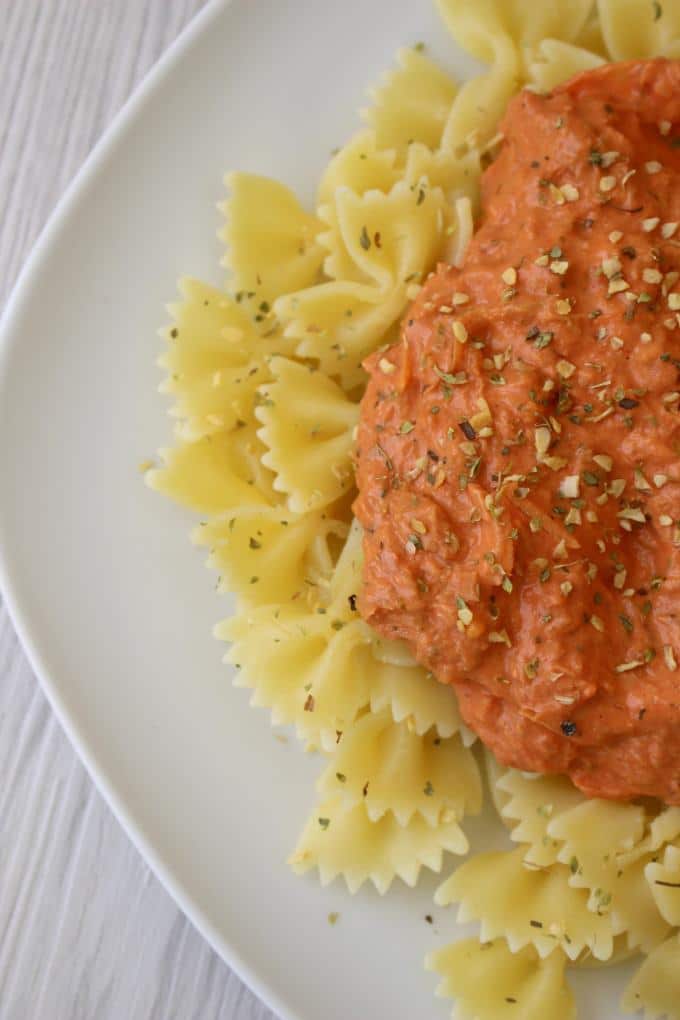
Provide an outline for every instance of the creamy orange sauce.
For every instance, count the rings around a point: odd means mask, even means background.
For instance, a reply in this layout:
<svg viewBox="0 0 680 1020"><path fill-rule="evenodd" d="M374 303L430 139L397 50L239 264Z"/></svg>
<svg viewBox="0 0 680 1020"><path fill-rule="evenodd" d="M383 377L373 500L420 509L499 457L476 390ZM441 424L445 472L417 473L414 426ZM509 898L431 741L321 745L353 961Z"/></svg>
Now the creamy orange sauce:
<svg viewBox="0 0 680 1020"><path fill-rule="evenodd" d="M404 640L441 682L455 684L465 720L505 764L537 772L565 772L588 794L609 797L656 796L680 804L680 415L680 62L654 61L606 66L580 76L545 97L522 91L507 108L500 153L483 178L483 218L460 271L444 264L429 278L404 322L400 343L371 357L358 437L356 514L365 528L365 573L360 612L381 633Z"/></svg>

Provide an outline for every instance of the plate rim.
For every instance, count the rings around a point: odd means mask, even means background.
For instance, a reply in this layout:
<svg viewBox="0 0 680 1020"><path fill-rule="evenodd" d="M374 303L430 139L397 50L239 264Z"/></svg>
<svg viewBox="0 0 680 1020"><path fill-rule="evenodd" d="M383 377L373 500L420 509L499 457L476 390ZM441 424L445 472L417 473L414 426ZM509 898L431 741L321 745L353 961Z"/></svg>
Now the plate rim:
<svg viewBox="0 0 680 1020"><path fill-rule="evenodd" d="M34 638L30 618L15 587L7 553L8 546L2 502L0 498L0 594L23 651L46 699L73 749L109 809L144 861L184 915L217 954L263 1003L283 1020L302 1020L249 964L208 918L152 841L147 838L142 821L136 818L116 789L116 785L87 735L68 709ZM62 229L87 188L130 127L182 58L234 1L208 0L206 4L188 23L141 80L108 125L60 197L24 261L0 317L0 393L9 376L9 357L20 335L13 325L31 298L33 279L58 245Z"/></svg>

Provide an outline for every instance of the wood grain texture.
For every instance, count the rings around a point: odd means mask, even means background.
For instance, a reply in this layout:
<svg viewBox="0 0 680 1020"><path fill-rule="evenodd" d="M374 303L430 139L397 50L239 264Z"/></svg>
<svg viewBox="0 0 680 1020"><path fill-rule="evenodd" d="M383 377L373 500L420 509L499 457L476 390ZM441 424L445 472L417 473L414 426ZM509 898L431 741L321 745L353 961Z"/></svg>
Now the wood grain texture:
<svg viewBox="0 0 680 1020"><path fill-rule="evenodd" d="M101 799L56 722L19 645L4 608L0 606L0 1020L276 1020L205 943L150 872ZM206 0L0 0L0 308L4 304L25 258L60 195L129 93Z"/></svg>

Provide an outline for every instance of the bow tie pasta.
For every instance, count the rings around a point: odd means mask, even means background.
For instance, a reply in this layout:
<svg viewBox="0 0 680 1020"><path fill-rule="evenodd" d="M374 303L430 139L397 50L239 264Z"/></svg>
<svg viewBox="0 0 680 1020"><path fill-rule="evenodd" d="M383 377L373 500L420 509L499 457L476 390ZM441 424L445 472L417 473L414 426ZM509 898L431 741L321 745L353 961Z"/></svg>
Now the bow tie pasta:
<svg viewBox="0 0 680 1020"><path fill-rule="evenodd" d="M225 280L222 289L185 277L164 331L161 391L171 398L174 445L160 451L160 463L145 475L150 486L202 515L191 537L218 576L217 591L236 594L237 612L215 628L217 637L230 643L226 658L254 705L268 708L273 726L291 726L306 749L322 758L315 805L289 861L296 874L316 869L322 885L341 877L352 894L368 881L384 894L396 878L415 886L423 868L440 873L448 857L468 853L465 819L481 811L485 783L511 849L474 854L440 884L434 900L441 909L458 902L460 921L479 921L481 935L445 945L428 955L427 966L442 977L437 993L457 1000L456 1016L488 1020L574 1020L577 1008L567 980L569 967L613 963L640 951L645 957L623 996L623 1009L680 1020L680 808L589 799L562 776L523 773L500 764L463 723L455 693L417 663L404 642L377 634L360 615L363 584L362 531L353 515L357 428L366 381L365 358L397 341L408 306L442 260L460 268L480 215L480 177L504 144L499 122L511 97L522 88L541 93L608 61L680 55L680 0L560 0L539 5L529 0L437 0L436 5L453 40L486 66L482 74L461 84L417 46L398 51L395 66L371 89L358 131L331 156L309 209L284 183L251 173L230 172L222 205ZM562 524L551 519L544 526L562 536ZM386 377L397 368L385 357ZM569 533L570 553L579 546Z"/></svg>

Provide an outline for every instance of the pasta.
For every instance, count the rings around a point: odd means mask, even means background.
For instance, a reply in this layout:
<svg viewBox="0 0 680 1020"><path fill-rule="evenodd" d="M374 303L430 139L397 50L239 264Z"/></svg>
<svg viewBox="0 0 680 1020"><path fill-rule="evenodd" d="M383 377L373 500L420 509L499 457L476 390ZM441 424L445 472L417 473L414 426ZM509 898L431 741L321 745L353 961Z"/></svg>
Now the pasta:
<svg viewBox="0 0 680 1020"><path fill-rule="evenodd" d="M296 351L299 357L317 360L321 370L332 376L339 377L345 391L351 391L366 379L361 364L362 360L383 341L388 342L404 304L404 291L400 289L385 295L376 287L351 281L332 281L280 298L275 305L275 312L285 325L285 336L296 341Z"/></svg>
<svg viewBox="0 0 680 1020"><path fill-rule="evenodd" d="M404 288L408 282L421 279L432 264L441 244L446 208L443 192L424 181L411 184L400 180L386 195L379 191L367 191L360 197L347 188L338 188L333 203L320 208L320 216L328 226L328 231L320 235L320 241L329 252L324 264L327 275L335 280L349 280L373 285L383 291Z"/></svg>
<svg viewBox="0 0 680 1020"><path fill-rule="evenodd" d="M191 279L180 281L181 303L171 306L173 325L162 332L169 345L158 361L167 374L161 386L162 391L175 397L176 401L170 412L178 420L177 434L190 442L221 431L230 431L239 422L251 420L257 387L269 377L266 360L286 343L279 335L263 340L255 331L251 320L239 305L222 292Z"/></svg>
<svg viewBox="0 0 680 1020"><path fill-rule="evenodd" d="M440 873L445 853L466 854L469 845L460 824L482 807L482 786L474 735L463 725L454 693L417 664L404 644L380 637L360 618L362 533L352 514L355 434L368 354L395 341L406 307L440 259L461 266L479 211L480 177L503 139L498 126L509 99L523 86L542 92L604 62L663 54L680 58L680 0L559 0L541 5L527 0L435 0L451 37L486 66L483 74L459 85L418 47L399 50L395 65L370 92L361 129L333 155L320 180L315 208L306 210L285 184L246 172L228 174L223 226L225 290L184 278L164 336L161 390L170 397L175 443L146 474L147 484L203 516L192 537L218 575L218 591L236 593L239 610L216 628L216 636L231 643L225 659L237 669L235 685L251 690L251 704L269 708L272 725L292 725L305 747L323 755L317 802L289 861L296 874L315 869L323 885L341 876L352 893L369 880L383 894L397 877L412 887L424 868ZM437 994L457 999L455 1016L472 1020L574 1020L576 1004L565 978L566 965L608 965L639 951L647 955L622 998L624 1009L680 1019L680 809L588 800L563 777L530 775L503 767L483 748L491 799L515 846L511 851L478 853L438 886L438 905L459 904L459 920L480 922L480 938L464 939L429 954L426 965L442 977Z"/></svg>
<svg viewBox="0 0 680 1020"><path fill-rule="evenodd" d="M261 462L275 473L274 488L286 495L289 508L298 513L326 506L340 499L353 485L351 458L354 428L358 421L358 405L349 399L338 385L318 370L289 359L275 357L269 362L274 381L259 388L263 399L254 412L262 425L257 434L266 449Z"/></svg>
<svg viewBox="0 0 680 1020"><path fill-rule="evenodd" d="M178 442L175 447L161 450L162 467L146 472L146 481L153 488L185 506L202 514L221 514L238 505L276 502L276 494L273 488L274 477L261 462L265 450L252 427L237 428L232 432L205 436L193 442Z"/></svg>
<svg viewBox="0 0 680 1020"><path fill-rule="evenodd" d="M376 650L374 641L374 654L378 660L372 675L370 703L372 712L378 712L386 706L390 707L395 723L404 721L420 736L434 727L440 737L447 738L460 731L467 746L472 741L462 725L456 701L448 695L448 691L420 666L402 666L380 661L380 652Z"/></svg>
<svg viewBox="0 0 680 1020"><path fill-rule="evenodd" d="M570 885L590 890L589 909L610 915L615 933L625 932L629 945L648 949L659 942L667 934L667 927L657 908L645 878L645 865L650 857L627 852L639 846L644 832L645 818L643 809L637 805L591 800L580 804L549 823L548 832L562 843L557 859L570 867Z"/></svg>
<svg viewBox="0 0 680 1020"><path fill-rule="evenodd" d="M559 840L549 833L550 822L583 800L582 796L564 776L527 776L515 770L508 769L495 781L498 788L508 798L498 813L512 825L511 834L513 841L527 845L524 859L529 863L544 867L555 863L558 859Z"/></svg>
<svg viewBox="0 0 680 1020"><path fill-rule="evenodd" d="M676 58L680 56L680 7L675 3L647 3L642 0L598 0L597 6L603 39L612 60L626 60L663 55Z"/></svg>
<svg viewBox="0 0 680 1020"><path fill-rule="evenodd" d="M510 67L520 67L524 51L546 38L558 38L570 43L582 30L592 9L592 0L570 0L567 19L565 9L559 4L535 5L524 0L438 0L438 6L452 35L461 46L485 64L504 64Z"/></svg>
<svg viewBox="0 0 680 1020"><path fill-rule="evenodd" d="M574 961L587 947L595 958L605 960L611 956L613 949L613 932L611 922L607 916L590 911L587 904L587 892L570 887L568 867L557 864L546 870L526 866L524 862L524 847L512 851L478 853L462 865L436 890L435 901L443 907L453 902L459 902L458 920L462 923L472 920L481 921L481 941L486 942L505 936L511 951L516 952L532 944L543 959L560 947Z"/></svg>
<svg viewBox="0 0 680 1020"><path fill-rule="evenodd" d="M464 855L468 849L467 841L455 818L431 827L419 814L414 815L407 825L401 825L391 813L384 814L376 821L371 821L362 802L346 808L338 796L321 802L308 821L290 861L294 871L301 874L314 867L318 869L321 884L326 885L341 874L350 892L355 892L369 879L381 895L387 891L396 876L410 886L416 885L422 866L438 873L441 869L444 851Z"/></svg>
<svg viewBox="0 0 680 1020"><path fill-rule="evenodd" d="M238 615L218 625L216 636L233 643L226 659L239 670L237 685L253 688L252 705L270 707L274 725L294 724L301 740L332 751L336 745L337 735L353 722L362 708L368 703L371 656L367 628L359 621L346 623L330 611L320 614L285 603L265 606Z"/></svg>
<svg viewBox="0 0 680 1020"><path fill-rule="evenodd" d="M565 980L566 956L557 950L542 960L531 946L512 953L504 939L481 943L476 939L463 939L428 955L425 966L443 977L435 993L439 996L457 999L455 1016L463 1020L515 1020L519 1014L523 1020L573 1020L576 1014L573 996Z"/></svg>
<svg viewBox="0 0 680 1020"><path fill-rule="evenodd" d="M448 113L457 91L456 83L433 62L416 48L403 48L397 54L398 69L386 73L383 84L368 91L374 105L361 111L362 117L375 133L377 145L382 149L393 150L402 163L412 142L422 143L432 150L438 148Z"/></svg>
<svg viewBox="0 0 680 1020"><path fill-rule="evenodd" d="M336 753L319 780L318 791L324 797L336 795L347 805L363 803L370 820L375 822L390 810L401 825L408 825L415 813L419 814L433 828L443 821L461 818L467 813L478 813L481 808L481 783L476 761L457 736L443 740L434 730L419 736L405 723L395 723L389 710L363 715L352 727L344 731Z"/></svg>
<svg viewBox="0 0 680 1020"><path fill-rule="evenodd" d="M651 890L652 895L660 913L666 922L673 927L680 927L680 849L673 845L668 845L665 850L662 862L649 861L644 870L644 874Z"/></svg>
<svg viewBox="0 0 680 1020"><path fill-rule="evenodd" d="M359 197L368 191L380 191L387 194L402 176L396 165L396 152L379 148L374 130L365 130L358 133L334 155L324 173L318 190L318 200L320 208L329 205L333 200L338 189L346 188Z"/></svg>
<svg viewBox="0 0 680 1020"><path fill-rule="evenodd" d="M649 844L647 848L650 852L654 852L661 848L664 843L674 840L680 835L680 807L669 807L662 810L651 822L649 828Z"/></svg>
<svg viewBox="0 0 680 1020"><path fill-rule="evenodd" d="M279 182L252 174L232 173L224 180L231 194L221 206L226 222L221 234L226 250L223 263L230 272L230 288L237 298L246 302L255 313L255 318L265 324L273 301L281 295L311 285L319 274L324 254L316 240L320 227L318 220L304 211L291 191Z"/></svg>
<svg viewBox="0 0 680 1020"><path fill-rule="evenodd" d="M605 62L604 58L588 49L557 39L543 39L534 50L534 59L528 64L528 82L543 91L548 91L576 74L596 67Z"/></svg>
<svg viewBox="0 0 680 1020"><path fill-rule="evenodd" d="M244 504L201 524L193 533L194 543L210 549L208 565L220 574L219 590L235 592L247 602L258 605L295 600L310 603L319 584L323 584L332 571L334 562L332 544L346 538L348 524L320 511L297 515L278 507ZM259 581L251 582L256 575Z"/></svg>
<svg viewBox="0 0 680 1020"><path fill-rule="evenodd" d="M680 971L678 967L678 956L680 952L680 934L675 934L654 949L644 961L628 986L622 998L622 1008L629 1014L644 1009L644 1020L659 1020L663 1017L675 1020L680 1016Z"/></svg>

